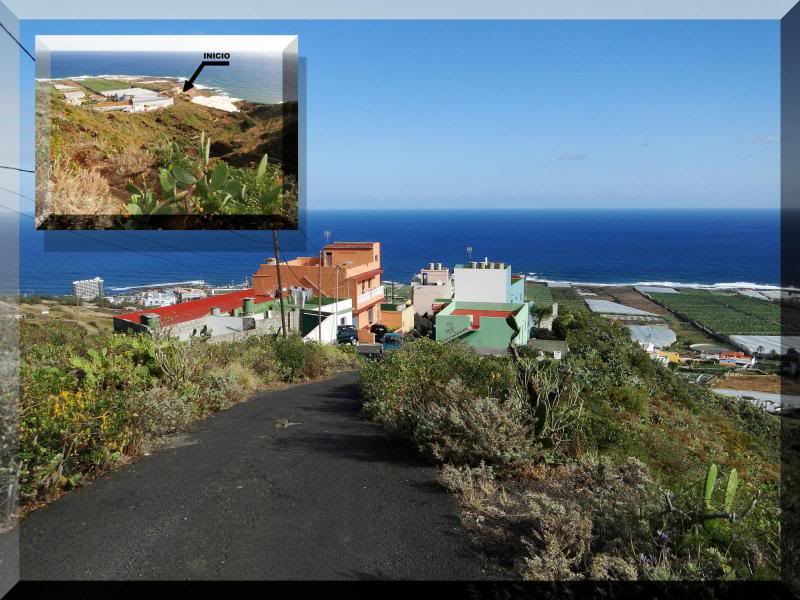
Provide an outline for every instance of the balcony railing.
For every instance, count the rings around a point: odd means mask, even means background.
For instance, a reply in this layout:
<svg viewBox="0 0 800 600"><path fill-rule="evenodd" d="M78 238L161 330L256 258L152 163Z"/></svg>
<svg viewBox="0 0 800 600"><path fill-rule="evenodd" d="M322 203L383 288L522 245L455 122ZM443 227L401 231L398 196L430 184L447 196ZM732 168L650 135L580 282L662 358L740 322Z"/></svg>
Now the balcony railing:
<svg viewBox="0 0 800 600"><path fill-rule="evenodd" d="M384 295L384 286L378 286L365 292L357 296L357 305L360 306L366 303L373 301L378 298L382 298Z"/></svg>

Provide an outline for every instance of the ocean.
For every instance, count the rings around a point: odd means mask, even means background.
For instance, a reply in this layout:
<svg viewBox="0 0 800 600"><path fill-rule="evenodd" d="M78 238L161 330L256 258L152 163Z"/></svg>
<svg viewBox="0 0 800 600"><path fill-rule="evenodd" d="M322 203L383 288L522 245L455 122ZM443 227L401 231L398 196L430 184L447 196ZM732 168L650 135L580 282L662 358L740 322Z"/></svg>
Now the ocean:
<svg viewBox="0 0 800 600"><path fill-rule="evenodd" d="M85 76L114 75L138 75L187 79L191 76L200 63L197 52L144 53L140 52L53 52L50 57L49 73L37 73L37 77L54 79ZM255 54L239 53L231 57L229 66L216 66L204 68L195 83L196 87L218 88L229 96L250 101L270 104L284 101L282 85L282 54ZM284 100L296 100L296 96L288 97Z"/></svg>
<svg viewBox="0 0 800 600"><path fill-rule="evenodd" d="M286 257L316 253L324 243L327 230L331 241L380 240L385 280L407 281L422 267L433 261L452 267L470 259L467 248L472 247L471 259L508 262L515 271L545 279L604 284L629 284L647 282L711 285L739 284L780 285L780 212L776 210L562 210L428 211L352 210L344 211L308 211L300 221L305 234L284 231L278 235ZM101 276L109 287L200 279L216 284L239 282L251 275L273 250L270 232L162 232L36 232L30 219L20 220L20 289L21 293L69 294L72 280Z"/></svg>

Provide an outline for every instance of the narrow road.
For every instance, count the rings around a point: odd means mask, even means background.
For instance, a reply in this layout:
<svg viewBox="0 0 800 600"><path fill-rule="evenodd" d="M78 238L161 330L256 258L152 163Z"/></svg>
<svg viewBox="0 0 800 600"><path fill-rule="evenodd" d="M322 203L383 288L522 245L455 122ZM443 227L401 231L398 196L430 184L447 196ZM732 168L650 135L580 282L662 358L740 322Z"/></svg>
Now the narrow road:
<svg viewBox="0 0 800 600"><path fill-rule="evenodd" d="M356 373L345 373L328 380L263 394L198 423L195 430L177 438L170 447L113 472L37 511L21 523L21 579L374 579L478 579L486 577L459 523L457 502L437 485L435 469L421 461L411 448L387 436L380 428L360 417Z"/></svg>

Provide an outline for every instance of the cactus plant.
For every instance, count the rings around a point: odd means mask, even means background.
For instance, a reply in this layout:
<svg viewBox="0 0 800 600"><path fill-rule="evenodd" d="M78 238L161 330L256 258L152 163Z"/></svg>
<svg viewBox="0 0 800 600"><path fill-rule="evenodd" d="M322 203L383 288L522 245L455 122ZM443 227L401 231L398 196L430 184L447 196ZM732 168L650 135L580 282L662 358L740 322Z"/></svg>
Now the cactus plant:
<svg viewBox="0 0 800 600"><path fill-rule="evenodd" d="M704 506L706 510L711 510L712 495L716 484L718 473L717 464L711 463L708 468L704 488Z"/></svg>
<svg viewBox="0 0 800 600"><path fill-rule="evenodd" d="M157 196L147 188L141 189L132 183L128 185L129 192L128 211L133 215L174 214L176 205L182 201L186 213L196 212L204 214L273 214L281 208L284 194L293 192L291 186L284 184L280 167L271 165L265 153L256 168L233 168L221 160L211 167L210 149L211 139L202 131L197 142L195 155L187 154L177 142L165 140L157 151L166 165L159 170L158 177L163 202L159 203Z"/></svg>
<svg viewBox="0 0 800 600"><path fill-rule="evenodd" d="M703 524L707 528L713 528L719 521L723 520L734 521L737 515L734 509L734 502L738 487L738 473L734 467L730 470L725 488L723 504L722 510L715 509L713 502L713 495L716 488L718 476L718 468L716 464L711 463L708 468L703 491L703 510L700 518ZM741 516L747 515L748 509Z"/></svg>

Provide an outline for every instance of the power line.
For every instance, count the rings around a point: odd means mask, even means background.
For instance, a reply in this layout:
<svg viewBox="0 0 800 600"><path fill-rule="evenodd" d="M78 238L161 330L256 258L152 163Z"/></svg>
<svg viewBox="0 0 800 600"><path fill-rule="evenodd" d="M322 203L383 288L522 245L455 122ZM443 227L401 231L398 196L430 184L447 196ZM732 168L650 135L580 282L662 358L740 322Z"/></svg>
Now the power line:
<svg viewBox="0 0 800 600"><path fill-rule="evenodd" d="M20 42L5 26L1 21L0 26L14 41L19 47L21 49L31 58L31 60L35 62L35 58Z"/></svg>
<svg viewBox="0 0 800 600"><path fill-rule="evenodd" d="M140 250L129 248L98 239L88 235L81 235L80 232L73 230L62 230L67 232L85 237L102 244L113 245L126 251L139 253L148 256L153 256L161 260L168 260L171 262L176 262L174 259L167 259L154 255L150 255ZM119 230L120 233L125 233L131 236L144 241L149 241L154 244L182 252L193 252L190 250L162 242L151 241L128 230ZM1 185L0 190L6 191L26 200L33 202L33 199ZM20 212L0 204L0 207L12 212L14 212L29 219L34 220L34 216L27 213ZM177 262L182 262L189 266L196 266L189 263L178 260ZM224 268L220 263L216 266Z"/></svg>
<svg viewBox="0 0 800 600"><path fill-rule="evenodd" d="M173 258L168 258L149 253L104 240L99 239L75 230L64 230L65 232L88 239L92 241L125 251L134 253L151 258L168 262L173 264L177 262L195 268L198 266L188 262L177 260ZM7 206L0 204L0 208L19 215L34 220L33 216L16 210Z"/></svg>
<svg viewBox="0 0 800 600"><path fill-rule="evenodd" d="M0 165L0 169L12 170L20 172L29 173L35 173L35 170L25 169L13 166Z"/></svg>

